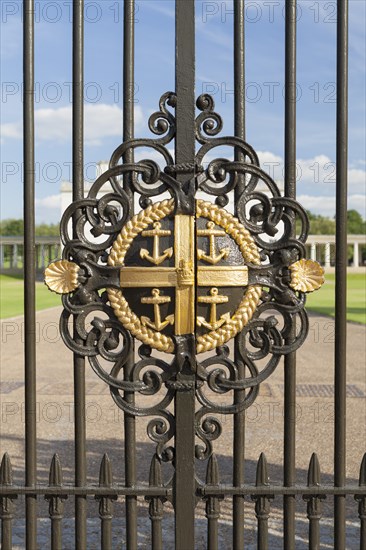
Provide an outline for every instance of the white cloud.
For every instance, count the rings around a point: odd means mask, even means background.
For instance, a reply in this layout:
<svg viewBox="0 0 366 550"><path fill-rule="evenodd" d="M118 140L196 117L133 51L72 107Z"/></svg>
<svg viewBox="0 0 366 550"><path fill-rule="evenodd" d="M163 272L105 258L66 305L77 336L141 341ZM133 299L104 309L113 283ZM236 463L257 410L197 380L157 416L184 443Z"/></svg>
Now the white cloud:
<svg viewBox="0 0 366 550"><path fill-rule="evenodd" d="M140 161L144 159L149 159L157 163L161 167L165 166L165 162L163 159L162 155L157 151L153 149L149 148L137 148L135 151L135 157L136 161ZM173 159L174 159L174 148L168 147L167 148L168 152L169 152Z"/></svg>
<svg viewBox="0 0 366 550"><path fill-rule="evenodd" d="M61 207L61 194L56 194L48 196L41 198L36 198L35 203L35 214L37 223L57 223L60 221Z"/></svg>
<svg viewBox="0 0 366 550"><path fill-rule="evenodd" d="M103 138L110 136L121 136L122 130L122 110L118 105L98 104L86 104L85 109L85 140L88 145L100 145ZM316 186L333 190L336 182L336 175L335 162L325 155L317 155L311 159L297 159L297 178L298 190L309 192L315 190ZM55 109L50 108L35 110L36 138L40 140L63 142L71 140L72 106L68 106ZM258 151L261 167L276 181L283 181L284 171L284 159L269 151ZM353 193L361 193L365 192L366 176L366 171L362 168L351 167L348 172L349 186ZM3 138L22 139L22 123L19 121L14 123L6 123L1 125L1 131ZM141 107L137 106L135 110L135 122L137 131L143 127L144 119ZM205 164L209 163L214 158L211 151L204 159ZM362 167L362 160L357 163Z"/></svg>
<svg viewBox="0 0 366 550"><path fill-rule="evenodd" d="M1 124L0 129L1 129L2 141L4 141L4 138L8 138L21 139L22 137L22 126L21 122L16 122L18 123L7 123Z"/></svg>
<svg viewBox="0 0 366 550"><path fill-rule="evenodd" d="M366 182L366 172L365 170L357 169L350 169L348 172L349 181L350 185L354 186L357 185L362 186L362 189L365 190Z"/></svg>
<svg viewBox="0 0 366 550"><path fill-rule="evenodd" d="M335 200L335 196L322 196L302 195L298 195L297 198L298 202L303 205L306 209L311 211L312 213L319 214L330 217L334 217L336 208ZM366 218L366 200L365 195L354 194L348 196L348 209L354 209L360 212L363 218Z"/></svg>
<svg viewBox="0 0 366 550"><path fill-rule="evenodd" d="M40 207L52 209L60 209L61 205L61 194L57 194L53 195L47 196L43 198L36 198L35 203L36 207Z"/></svg>
<svg viewBox="0 0 366 550"><path fill-rule="evenodd" d="M100 104L87 104L84 109L85 125L85 140L88 145L99 145L103 138L111 136L121 136L122 132L122 111L120 107L116 105ZM36 139L44 141L52 141L63 142L71 140L72 133L72 106L67 106L54 109L50 108L37 109L35 112L35 131ZM22 139L22 125L21 120L13 123L6 123L1 125L1 132L4 137L18 139ZM135 122L137 130L142 125L143 119L142 108L138 105L135 109Z"/></svg>
<svg viewBox="0 0 366 550"><path fill-rule="evenodd" d="M321 188L333 191L336 183L336 163L325 155L319 155L309 159L297 159L297 182L298 190L309 190L310 186ZM277 156L270 152L258 152L261 166L275 181L279 181L283 180L284 174L284 161L281 156ZM362 169L351 168L348 171L349 186L353 193L362 193L365 191L366 177L366 171Z"/></svg>

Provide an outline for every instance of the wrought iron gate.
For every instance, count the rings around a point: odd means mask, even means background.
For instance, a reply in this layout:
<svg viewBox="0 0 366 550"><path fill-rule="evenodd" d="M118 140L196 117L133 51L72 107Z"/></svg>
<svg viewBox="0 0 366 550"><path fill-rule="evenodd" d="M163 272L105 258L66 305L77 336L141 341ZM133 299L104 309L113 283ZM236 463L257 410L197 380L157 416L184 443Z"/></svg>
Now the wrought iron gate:
<svg viewBox="0 0 366 550"><path fill-rule="evenodd" d="M337 67L337 306L335 348L335 486L321 485L316 454L311 460L307 487L295 485L295 431L296 351L305 340L309 325L304 308L306 292L318 289L324 280L321 267L304 257L308 223L304 209L295 201L296 119L296 0L286 0L285 195L281 194L275 182L260 168L256 152L245 140L244 71L244 0L234 0L235 136L222 137L223 122L209 94L195 98L195 0L176 1L176 89L161 96L158 109L147 122L155 139L137 139L134 134L133 88L134 84L134 0L124 0L124 141L112 154L108 171L101 175L84 198L83 179L83 0L73 0L73 201L62 219L63 258L46 268L47 286L63 295L63 312L60 326L64 342L74 353L75 441L75 486L63 486L58 456L52 462L49 487L37 485L34 230L34 26L34 1L24 0L24 157L26 178L24 189L25 248L25 393L26 455L25 486L12 485L10 459L5 453L0 470L2 550L12 549L12 524L16 495L26 495L26 548L37 549L37 498L43 496L50 501L51 548L61 550L64 501L68 496L75 495L75 547L86 549L87 496L98 498L102 549L112 549L113 499L125 498L127 549L137 548L137 496L144 496L149 503L152 548L165 548L162 526L165 501L173 503L175 518L175 548L183 550L195 549L195 510L198 500L206 501L207 548L219 548L218 530L221 500L232 498L232 548L244 548L244 496L254 499L259 549L268 549L268 522L271 499L284 497L283 546L294 550L296 495L306 500L309 525L309 548L318 548L322 498L334 496L334 548L345 549L345 496L353 494L358 501L361 526L360 547L366 549L366 459L361 466L360 486L345 486L346 291L347 101L347 0L338 0ZM244 482L245 411L257 397L259 386L276 368L284 356L284 454L283 485L270 485L265 455L258 460L256 485ZM124 414L125 452L125 484L112 483L108 458L102 459L100 486L87 485L85 415L85 368L89 365L110 389L111 397ZM233 483L222 486L214 447L223 427L216 415L233 415ZM147 430L157 449L151 460L149 484L137 484L135 423L138 416L151 417ZM160 163L149 158L136 162L134 153L140 148L159 154ZM143 409L135 399L139 394L159 398ZM216 158L215 151L222 146L232 149L232 159ZM206 483L197 476L196 461L206 461ZM166 479L164 463L170 463L175 473L170 480ZM175 143L174 158L166 146Z"/></svg>

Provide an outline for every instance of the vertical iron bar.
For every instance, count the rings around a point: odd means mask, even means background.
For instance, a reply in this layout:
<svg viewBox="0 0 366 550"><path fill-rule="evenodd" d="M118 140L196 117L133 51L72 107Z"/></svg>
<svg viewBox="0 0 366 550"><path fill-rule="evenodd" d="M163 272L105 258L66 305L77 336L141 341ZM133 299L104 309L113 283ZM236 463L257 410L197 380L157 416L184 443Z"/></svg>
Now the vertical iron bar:
<svg viewBox="0 0 366 550"><path fill-rule="evenodd" d="M320 541L320 528L319 519L310 516L310 512L308 512L309 526L309 550L316 550L321 547L320 546L319 539ZM318 499L313 499L313 502L316 503Z"/></svg>
<svg viewBox="0 0 366 550"><path fill-rule="evenodd" d="M323 495L310 495L303 496L303 500L307 501L307 517L309 521L309 550L318 550L320 547L320 520L322 516L322 505L321 501L326 497ZM308 472L308 486L316 488L320 486L320 467L317 455L313 452L310 462Z"/></svg>
<svg viewBox="0 0 366 550"><path fill-rule="evenodd" d="M63 501L68 497L65 495L48 495L46 494L44 499L49 500L49 516L51 520L51 550L62 550L62 521L64 513L64 506ZM54 454L50 467L49 480L49 486L53 488L56 487L62 487L63 479L63 475L60 460L57 454Z"/></svg>
<svg viewBox="0 0 366 550"><path fill-rule="evenodd" d="M99 501L99 515L101 522L101 550L112 550L112 530L113 508L113 497L107 495L100 497L96 497ZM111 463L107 454L104 454L100 467L99 480L99 487L111 487L113 482Z"/></svg>
<svg viewBox="0 0 366 550"><path fill-rule="evenodd" d="M363 512L359 514L360 522L360 550L365 550L366 546L366 505L364 502Z"/></svg>
<svg viewBox="0 0 366 550"><path fill-rule="evenodd" d="M34 0L24 0L23 47L23 78L24 82L23 103L23 122L24 132L23 147L25 180L24 185L24 317L25 331L24 338L25 394L25 482L27 486L35 486L37 474L36 467L36 350L35 330L36 326L35 311L35 165L34 136ZM37 545L37 504L36 495L26 495L26 549L33 550Z"/></svg>
<svg viewBox="0 0 366 550"><path fill-rule="evenodd" d="M163 502L165 501L158 497L146 497L145 501L149 501L149 515L151 523L151 536L152 548L155 550L163 550L162 529L162 523L164 507ZM154 488L163 486L163 482L160 458L155 454L152 459L150 469L149 482L149 486Z"/></svg>
<svg viewBox="0 0 366 550"><path fill-rule="evenodd" d="M255 502L255 512L257 520L257 546L258 550L268 550L268 521L270 513L270 500L275 497L272 495L252 495L252 498ZM262 452L257 464L256 479L256 487L264 487L269 486L268 463L265 455Z"/></svg>
<svg viewBox="0 0 366 550"><path fill-rule="evenodd" d="M73 97L72 120L72 136L73 142L72 146L73 178L73 202L84 198L84 147L83 143L84 135L84 118L83 99L84 77L84 24L83 20L84 6L84 0L75 0L73 4L73 80L72 91ZM75 485L82 488L86 483L86 434L85 411L85 358L74 353L73 359L74 373L74 423L75 451ZM86 550L86 498L80 495L75 497L75 539L76 547L81 550ZM73 222L75 228L78 218L78 212L76 212ZM77 335L74 329L74 337L77 341Z"/></svg>
<svg viewBox="0 0 366 550"><path fill-rule="evenodd" d="M1 532L1 546L2 550L12 550L12 523L14 515L14 508L13 499L18 498L14 495L12 496L2 495L0 498L0 510ZM7 452L3 456L0 467L0 484L2 487L7 486L13 486L13 481L12 468L10 459Z"/></svg>
<svg viewBox="0 0 366 550"><path fill-rule="evenodd" d="M296 0L287 0L285 6L285 119L285 150L284 154L285 164L284 192L287 197L295 198L296 194L296 14L297 4ZM295 445L296 437L295 412L296 390L296 353L292 352L284 357L284 486L294 486L296 472L295 467ZM289 550L295 548L295 506L296 502L294 496L284 496L284 548ZM288 339L289 344L295 336L295 327L293 327Z"/></svg>
<svg viewBox="0 0 366 550"><path fill-rule="evenodd" d="M186 391L176 391L175 404L176 430L175 435L175 472L174 495L175 519L175 550L186 550L195 548L195 414L195 379L194 368L195 356L194 335L180 335L181 353L178 349L175 354L186 358L176 379L186 385ZM195 160L195 0L176 0L175 6L176 12L176 57L175 78L177 99L176 116L175 163L188 165L186 173L180 172L176 174L177 181L182 185L191 180L195 174L194 164ZM194 198L191 197L191 212L185 211L184 214L194 215Z"/></svg>
<svg viewBox="0 0 366 550"><path fill-rule="evenodd" d="M135 0L124 0L124 45L123 76L123 142L127 141L134 138L134 32ZM126 153L125 163L133 158L133 149L129 149Z"/></svg>
<svg viewBox="0 0 366 550"><path fill-rule="evenodd" d="M112 519L108 518L105 518L101 519L101 550L112 550L113 546L112 545Z"/></svg>
<svg viewBox="0 0 366 550"><path fill-rule="evenodd" d="M245 140L245 29L244 12L245 4L244 0L234 0L234 112L235 136ZM241 486L244 482L245 433L245 410L234 415L233 454L233 482L234 486ZM233 497L233 549L236 550L242 549L244 544L244 499L237 495ZM234 360L237 366L239 378L245 378L245 366L239 358L240 356L237 351L238 342L238 338L235 338L234 347ZM235 189L234 201L235 205L234 210L236 215L236 209L237 201L244 189L245 178L240 174L238 184ZM238 390L234 392L234 400L235 404L239 403L245 400L245 390ZM235 160L241 162L245 162L245 157L241 151L235 150Z"/></svg>
<svg viewBox="0 0 366 550"><path fill-rule="evenodd" d="M206 517L208 521L207 538L207 546L208 550L219 550L218 527L218 521L220 517L220 499L213 495L207 498L206 503ZM218 486L220 482L219 472L217 459L215 454L212 454L208 462L206 477L206 485Z"/></svg>
<svg viewBox="0 0 366 550"><path fill-rule="evenodd" d="M195 546L195 478L195 426L194 422L195 418L195 382L194 375L190 374L188 370L184 369L177 377L179 380L187 385L187 390L177 391L175 401L175 414L176 422L175 445L175 470L174 493L175 523L175 546L176 550L193 550ZM192 0L183 0L188 3ZM183 4L180 0L176 2Z"/></svg>
<svg viewBox="0 0 366 550"><path fill-rule="evenodd" d="M235 136L245 140L246 129L245 124L245 21L244 16L245 0L234 0L234 114ZM239 150L236 153L238 160L244 161L244 156ZM241 188L234 188L238 195L242 192L243 181L239 181Z"/></svg>
<svg viewBox="0 0 366 550"><path fill-rule="evenodd" d="M1 530L1 546L2 550L12 550L12 527L13 515L6 510L4 514L3 508L9 508L10 503L10 499L6 497L2 497L0 500L0 508Z"/></svg>
<svg viewBox="0 0 366 550"><path fill-rule="evenodd" d="M152 548L155 550L163 550L162 533L162 521L159 517L158 519L152 519L152 535L151 533L152 541ZM158 502L158 499L156 499L156 502Z"/></svg>
<svg viewBox="0 0 366 550"><path fill-rule="evenodd" d="M123 38L124 42L123 59L123 142L128 141L134 137L134 26L135 4L135 0L124 0L124 34ZM136 421L134 416L127 413L124 414L125 476L126 486L131 487L136 483ZM126 537L128 550L135 550L137 547L137 498L134 496L126 496ZM130 203L130 209L131 217L133 214L133 193L131 190L129 174L124 177L124 188L129 197ZM134 363L134 349L132 349L131 354L126 364L124 373L126 380L130 379ZM127 149L122 162L131 163L134 161L134 153L133 149ZM134 404L134 392L125 392L124 397L127 402Z"/></svg>
<svg viewBox="0 0 366 550"><path fill-rule="evenodd" d="M365 550L366 548L366 453L365 453L362 460L360 469L359 480L359 486L364 488L365 492L363 495L359 495L355 496L355 500L358 501L358 514L360 521L360 550Z"/></svg>
<svg viewBox="0 0 366 550"><path fill-rule="evenodd" d="M346 360L347 342L347 325L346 321L347 305L347 200L348 174L348 32L348 0L338 0L337 5L337 87L336 168L336 263L335 304L336 317L335 322L335 426L334 441L334 480L337 487L345 485L346 476ZM345 549L345 496L335 496L335 502L334 541L336 550Z"/></svg>
<svg viewBox="0 0 366 550"><path fill-rule="evenodd" d="M219 550L218 541L218 524L219 514L214 515L215 513L211 513L207 512L206 516L208 520L208 537L207 535L208 540L207 549L210 550ZM219 500L213 496L208 499L208 506L213 505L214 502Z"/></svg>
<svg viewBox="0 0 366 550"><path fill-rule="evenodd" d="M163 550L162 529L162 521L163 505L160 499L157 498L152 501L150 507L151 530L151 534L152 548L155 550ZM156 506L155 514L151 511L154 505Z"/></svg>
<svg viewBox="0 0 366 550"><path fill-rule="evenodd" d="M12 518L8 517L4 518L2 514L1 519L1 546L2 550L11 550L12 548ZM6 498L2 498L2 502L1 505L2 505Z"/></svg>
<svg viewBox="0 0 366 550"><path fill-rule="evenodd" d="M62 550L62 528L61 519L52 519L51 522L51 550Z"/></svg>

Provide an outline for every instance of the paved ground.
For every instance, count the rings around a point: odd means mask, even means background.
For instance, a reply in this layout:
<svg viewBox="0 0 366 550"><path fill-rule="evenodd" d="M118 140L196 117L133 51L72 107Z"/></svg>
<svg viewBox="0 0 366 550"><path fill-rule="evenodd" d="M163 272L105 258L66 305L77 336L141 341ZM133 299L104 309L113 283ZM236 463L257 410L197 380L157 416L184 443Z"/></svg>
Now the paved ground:
<svg viewBox="0 0 366 550"><path fill-rule="evenodd" d="M297 381L297 437L296 444L298 482L305 482L307 469L312 452L318 452L323 482L331 482L333 469L333 366L334 322L329 318L312 316L310 333L306 343L298 354ZM63 465L65 482L73 482L73 395L71 354L62 343L58 330L59 308L40 312L37 317L38 359L37 385L38 429L38 460L40 481L47 481L50 462L54 452L59 453ZM23 337L22 318L1 322L1 453L6 451L11 455L15 482L23 483L24 449L24 405L22 341ZM248 482L254 482L256 462L261 452L265 451L268 461L271 480L280 482L282 474L283 404L283 365L262 385L260 396L246 414L246 469ZM123 429L122 418L112 401L108 390L87 365L86 373L87 391L88 476L90 481L96 481L102 454L107 451L112 461L115 480L123 481ZM357 482L360 463L366 448L366 414L365 327L348 323L347 432L347 474L350 481ZM230 482L231 460L231 418L222 417L223 434L214 444L223 482ZM146 435L146 420L138 422L139 480L146 481L153 448ZM281 548L281 500L273 501L272 511L270 549ZM348 549L357 548L358 527L357 516L357 505L350 497L348 505ZM230 548L231 512L230 502L224 501L221 522L221 547ZM94 519L97 515L97 503L91 500L89 514L89 548L98 548L99 521ZM322 548L333 548L331 506L325 506L322 524ZM72 501L66 504L64 549L73 549ZM302 514L306 505L299 499L298 538L296 548L306 548L307 521ZM140 528L140 548L148 548L149 525L145 505L141 501ZM117 502L116 515L121 517L116 522L114 549L123 548L123 502ZM248 548L254 548L255 521L252 504L248 500L246 519ZM15 548L23 548L23 508L21 499L17 502L18 518L15 524ZM205 548L205 530L204 509L197 512L197 548ZM48 548L49 524L47 519L40 519L40 531L39 548ZM172 514L166 509L164 549L173 548L171 536ZM40 516L47 518L47 509L44 502L40 507Z"/></svg>

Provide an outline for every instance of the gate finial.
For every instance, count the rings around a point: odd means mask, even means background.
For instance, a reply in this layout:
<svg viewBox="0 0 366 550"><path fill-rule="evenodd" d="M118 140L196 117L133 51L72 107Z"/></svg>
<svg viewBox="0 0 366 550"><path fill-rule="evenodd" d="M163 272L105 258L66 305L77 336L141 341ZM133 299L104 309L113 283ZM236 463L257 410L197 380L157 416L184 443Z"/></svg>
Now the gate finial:
<svg viewBox="0 0 366 550"><path fill-rule="evenodd" d="M0 485L4 485L8 486L12 485L13 481L12 467L9 455L7 452L5 452L2 459L0 469Z"/></svg>
<svg viewBox="0 0 366 550"><path fill-rule="evenodd" d="M310 461L308 473L308 486L319 486L320 484L320 467L318 458L316 453L313 453Z"/></svg>
<svg viewBox="0 0 366 550"><path fill-rule="evenodd" d="M53 456L50 468L49 477L49 485L55 487L60 487L62 486L63 476L61 464L60 459L57 453L56 452Z"/></svg>
<svg viewBox="0 0 366 550"><path fill-rule="evenodd" d="M113 478L111 464L109 457L107 453L106 452L103 456L100 467L99 480L99 486L104 487L111 487L111 486L113 482Z"/></svg>

